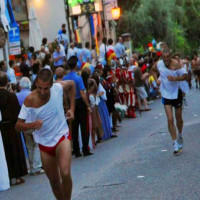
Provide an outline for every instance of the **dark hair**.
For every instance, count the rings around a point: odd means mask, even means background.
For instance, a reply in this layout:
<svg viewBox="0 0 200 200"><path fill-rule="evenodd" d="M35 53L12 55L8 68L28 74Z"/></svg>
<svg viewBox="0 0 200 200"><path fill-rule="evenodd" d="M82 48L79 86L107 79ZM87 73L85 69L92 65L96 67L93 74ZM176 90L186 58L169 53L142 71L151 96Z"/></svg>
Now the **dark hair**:
<svg viewBox="0 0 200 200"><path fill-rule="evenodd" d="M13 60L9 60L9 65L12 69L13 64L14 66L14 61Z"/></svg>
<svg viewBox="0 0 200 200"><path fill-rule="evenodd" d="M86 48L89 48L90 47L90 43L88 42L86 42L85 45Z"/></svg>
<svg viewBox="0 0 200 200"><path fill-rule="evenodd" d="M64 28L62 31L63 34L66 34L66 30Z"/></svg>
<svg viewBox="0 0 200 200"><path fill-rule="evenodd" d="M22 63L23 62L26 60L25 56L22 56L21 59Z"/></svg>
<svg viewBox="0 0 200 200"><path fill-rule="evenodd" d="M106 78L107 76L107 72L111 72L111 67L107 65L105 65L104 68L103 73L103 77Z"/></svg>
<svg viewBox="0 0 200 200"><path fill-rule="evenodd" d="M96 48L96 44L94 44L96 43L92 44L92 49L95 49Z"/></svg>
<svg viewBox="0 0 200 200"><path fill-rule="evenodd" d="M53 84L53 75L51 71L51 70L43 68L44 69L42 69L39 71L37 76L35 80L36 80L36 83L39 79L42 80L44 82L51 82L49 83Z"/></svg>
<svg viewBox="0 0 200 200"><path fill-rule="evenodd" d="M29 50L32 54L34 51L34 47L30 46L32 47L29 47Z"/></svg>
<svg viewBox="0 0 200 200"><path fill-rule="evenodd" d="M104 37L102 41L105 45L107 42L107 38Z"/></svg>
<svg viewBox="0 0 200 200"><path fill-rule="evenodd" d="M174 57L178 56L180 59L180 56L181 58L180 53L176 52L174 55Z"/></svg>
<svg viewBox="0 0 200 200"><path fill-rule="evenodd" d="M141 68L144 64L145 63L141 60L138 61L138 66Z"/></svg>
<svg viewBox="0 0 200 200"><path fill-rule="evenodd" d="M82 48L82 43L78 43L77 47L80 48Z"/></svg>
<svg viewBox="0 0 200 200"><path fill-rule="evenodd" d="M6 86L8 82L8 78L6 74L6 73L0 71L0 85L1 87L5 87Z"/></svg>
<svg viewBox="0 0 200 200"><path fill-rule="evenodd" d="M3 66L5 62L3 59L1 62L0 60L0 71L1 71Z"/></svg>
<svg viewBox="0 0 200 200"><path fill-rule="evenodd" d="M33 53L31 57L33 58L31 59L37 59L37 57L36 53Z"/></svg>
<svg viewBox="0 0 200 200"><path fill-rule="evenodd" d="M47 38L43 38L42 40L42 44L46 44L47 42Z"/></svg>
<svg viewBox="0 0 200 200"><path fill-rule="evenodd" d="M66 26L66 24L62 24L62 26L60 27L65 28Z"/></svg>
<svg viewBox="0 0 200 200"><path fill-rule="evenodd" d="M87 86L88 91L91 87L95 86L96 80L95 80L91 78L92 79L88 79ZM96 87L95 87L93 92L96 93L97 93L98 88Z"/></svg>
<svg viewBox="0 0 200 200"><path fill-rule="evenodd" d="M108 44L111 45L113 44L113 39L109 38L111 39L108 39Z"/></svg>
<svg viewBox="0 0 200 200"><path fill-rule="evenodd" d="M93 73L92 78L92 80L93 78L96 82L97 85L98 87L100 82L98 73Z"/></svg>
<svg viewBox="0 0 200 200"><path fill-rule="evenodd" d="M81 72L81 77L82 77L85 88L89 87L87 86L88 80L90 76L90 73L87 73L90 71L86 69L83 69Z"/></svg>
<svg viewBox="0 0 200 200"><path fill-rule="evenodd" d="M46 65L50 65L50 63L49 59L51 58L51 54L46 54L45 57L42 62L42 66L44 67Z"/></svg>

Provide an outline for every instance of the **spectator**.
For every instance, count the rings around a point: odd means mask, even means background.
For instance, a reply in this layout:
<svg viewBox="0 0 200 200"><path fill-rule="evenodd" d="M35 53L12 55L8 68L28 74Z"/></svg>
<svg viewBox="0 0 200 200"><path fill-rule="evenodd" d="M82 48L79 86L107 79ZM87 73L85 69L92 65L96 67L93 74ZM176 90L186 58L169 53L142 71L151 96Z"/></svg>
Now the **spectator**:
<svg viewBox="0 0 200 200"><path fill-rule="evenodd" d="M56 82L61 82L63 80L64 74L64 69L60 67L58 67L55 71L56 78Z"/></svg>
<svg viewBox="0 0 200 200"><path fill-rule="evenodd" d="M63 53L63 52L60 51L60 47L61 46L57 45L56 49L53 54L54 66L55 68L62 67L63 67L64 63L64 57L65 57Z"/></svg>
<svg viewBox="0 0 200 200"><path fill-rule="evenodd" d="M2 121L0 125L2 136L5 151L6 159L8 167L9 177L12 185L12 181L13 177L16 180L14 184L16 185L24 183L26 181L25 180L21 178L27 174L27 170L24 152L21 139L21 135L15 131L15 126L18 116L20 108L16 95L6 90L7 84L8 84L8 80L6 74L2 72L0 72L0 108L2 116Z"/></svg>
<svg viewBox="0 0 200 200"><path fill-rule="evenodd" d="M60 34L58 34L57 39L58 43L60 43L62 39L64 42L65 52L66 56L68 52L66 51L68 51L69 39L66 33L66 31L64 28Z"/></svg>
<svg viewBox="0 0 200 200"><path fill-rule="evenodd" d="M118 59L125 54L125 46L124 46L122 37L119 37L118 40L118 42L115 47L115 52L116 56Z"/></svg>
<svg viewBox="0 0 200 200"><path fill-rule="evenodd" d="M28 59L29 63L31 63L32 55L34 52L34 47L30 46L32 47L29 47Z"/></svg>
<svg viewBox="0 0 200 200"><path fill-rule="evenodd" d="M9 66L7 70L7 75L10 83L16 84L17 82L14 69L13 68L13 67L15 63L13 60L10 60L9 62Z"/></svg>
<svg viewBox="0 0 200 200"><path fill-rule="evenodd" d="M51 54L46 54L44 60L42 62L42 66L43 68L47 68L47 69L51 70Z"/></svg>
<svg viewBox="0 0 200 200"><path fill-rule="evenodd" d="M45 53L49 53L49 49L47 43L48 42L47 38L43 38L42 40L42 44L41 47L44 47L44 51Z"/></svg>
<svg viewBox="0 0 200 200"><path fill-rule="evenodd" d="M90 44L91 43L87 42L85 43L85 47L82 52L82 59L83 63L87 63L86 62L90 63L92 58L91 52L89 48L90 48Z"/></svg>
<svg viewBox="0 0 200 200"><path fill-rule="evenodd" d="M22 57L20 67L20 72L21 72L23 77L26 77L30 79L30 69L28 65L26 63L26 59L23 55Z"/></svg>
<svg viewBox="0 0 200 200"><path fill-rule="evenodd" d="M37 58L37 56L34 52L32 55L31 65L32 71L32 81L34 81L37 76L38 73L40 69L40 64Z"/></svg>
<svg viewBox="0 0 200 200"><path fill-rule="evenodd" d="M107 54L108 50L107 43L107 39L105 38L103 38L102 43L99 48L100 54L100 62L104 65L108 64L107 63Z"/></svg>
<svg viewBox="0 0 200 200"><path fill-rule="evenodd" d="M68 61L68 65L70 69L70 73L66 75L63 79L64 80L72 80L75 82L76 88L76 96L75 111L75 115L74 113L75 118L72 123L72 128L73 148L75 156L75 157L79 157L81 156L78 138L79 124L81 127L81 131L83 147L82 149L83 151L83 155L86 156L92 155L88 148L89 140L89 131L87 127L87 118L88 112L91 113L91 108L87 97L85 93L85 89L82 78L76 73L77 62L78 60L76 56L72 56Z"/></svg>
<svg viewBox="0 0 200 200"><path fill-rule="evenodd" d="M6 190L10 188L9 179L8 170L6 161L4 148L1 134L1 129L0 132L0 164L1 162L0 167L0 192ZM1 110L0 111L0 124L2 120Z"/></svg>
<svg viewBox="0 0 200 200"><path fill-rule="evenodd" d="M74 43L71 43L70 46L69 50L68 48L67 60L72 56L76 56Z"/></svg>

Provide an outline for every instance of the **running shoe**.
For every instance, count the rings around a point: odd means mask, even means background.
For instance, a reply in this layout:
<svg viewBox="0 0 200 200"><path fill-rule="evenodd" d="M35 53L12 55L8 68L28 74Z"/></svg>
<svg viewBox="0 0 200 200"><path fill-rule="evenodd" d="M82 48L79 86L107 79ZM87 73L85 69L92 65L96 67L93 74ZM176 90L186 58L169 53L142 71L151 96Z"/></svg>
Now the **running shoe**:
<svg viewBox="0 0 200 200"><path fill-rule="evenodd" d="M183 100L184 106L188 106L188 102L187 102L186 98L183 98Z"/></svg>
<svg viewBox="0 0 200 200"><path fill-rule="evenodd" d="M176 142L177 143L173 143L174 149L174 155L178 155L181 151L181 148L180 148L178 143Z"/></svg>
<svg viewBox="0 0 200 200"><path fill-rule="evenodd" d="M183 147L183 137L179 135L178 138L178 144L180 149L184 148Z"/></svg>

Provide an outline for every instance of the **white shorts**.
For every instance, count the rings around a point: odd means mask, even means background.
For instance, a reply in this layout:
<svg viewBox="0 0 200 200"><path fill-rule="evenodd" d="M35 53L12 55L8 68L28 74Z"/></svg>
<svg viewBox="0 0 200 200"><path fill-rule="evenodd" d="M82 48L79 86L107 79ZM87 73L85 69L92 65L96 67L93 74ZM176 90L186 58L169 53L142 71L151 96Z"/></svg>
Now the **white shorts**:
<svg viewBox="0 0 200 200"><path fill-rule="evenodd" d="M138 99L142 100L148 97L148 96L146 92L144 87L136 87L136 91L138 98Z"/></svg>

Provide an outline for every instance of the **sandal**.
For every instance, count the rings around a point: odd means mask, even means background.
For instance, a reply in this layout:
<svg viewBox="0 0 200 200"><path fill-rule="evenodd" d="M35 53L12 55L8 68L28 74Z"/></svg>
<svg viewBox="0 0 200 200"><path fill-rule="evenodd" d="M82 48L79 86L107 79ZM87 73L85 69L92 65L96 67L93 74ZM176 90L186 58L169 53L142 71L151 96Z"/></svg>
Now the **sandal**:
<svg viewBox="0 0 200 200"><path fill-rule="evenodd" d="M147 108L143 111L151 111L151 109L149 108Z"/></svg>
<svg viewBox="0 0 200 200"><path fill-rule="evenodd" d="M25 180L20 177L21 178L16 179L16 180L15 184L11 184L14 185L19 185L25 183Z"/></svg>

